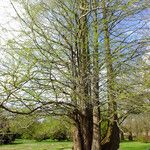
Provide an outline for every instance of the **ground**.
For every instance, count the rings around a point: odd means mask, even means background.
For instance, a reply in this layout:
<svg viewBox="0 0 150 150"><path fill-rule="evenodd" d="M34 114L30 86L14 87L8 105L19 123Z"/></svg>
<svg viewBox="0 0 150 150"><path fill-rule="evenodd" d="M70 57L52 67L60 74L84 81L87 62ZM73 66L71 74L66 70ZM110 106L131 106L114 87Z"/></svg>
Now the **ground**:
<svg viewBox="0 0 150 150"><path fill-rule="evenodd" d="M16 140L14 144L6 145L2 145L0 146L0 150L71 150L72 144L71 142L56 142L47 140L47 141L38 142L31 140ZM150 143L131 142L124 142L120 144L120 150L150 150Z"/></svg>
<svg viewBox="0 0 150 150"><path fill-rule="evenodd" d="M136 142L124 142L120 144L120 150L150 150L150 143L146 143Z"/></svg>

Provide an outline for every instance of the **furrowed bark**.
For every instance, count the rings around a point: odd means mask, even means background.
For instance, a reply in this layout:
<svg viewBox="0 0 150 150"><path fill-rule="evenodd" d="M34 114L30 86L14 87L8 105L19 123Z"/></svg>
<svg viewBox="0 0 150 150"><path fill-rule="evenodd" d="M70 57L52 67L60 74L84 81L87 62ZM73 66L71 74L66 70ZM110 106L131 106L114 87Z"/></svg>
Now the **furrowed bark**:
<svg viewBox="0 0 150 150"><path fill-rule="evenodd" d="M114 74L113 67L112 56L110 46L110 42L109 27L107 18L107 14L106 1L104 0L102 0L102 5L103 23L104 41L105 54L105 58L107 73L107 82L108 100L108 107L109 111L107 112L109 113L108 115L110 119L109 121L108 130L105 138L103 142L102 141L103 147L102 145L102 150L117 150L119 147L119 140L120 142L119 133L119 128L117 124L118 122L117 109L117 105L115 101L114 90L115 92L114 85Z"/></svg>

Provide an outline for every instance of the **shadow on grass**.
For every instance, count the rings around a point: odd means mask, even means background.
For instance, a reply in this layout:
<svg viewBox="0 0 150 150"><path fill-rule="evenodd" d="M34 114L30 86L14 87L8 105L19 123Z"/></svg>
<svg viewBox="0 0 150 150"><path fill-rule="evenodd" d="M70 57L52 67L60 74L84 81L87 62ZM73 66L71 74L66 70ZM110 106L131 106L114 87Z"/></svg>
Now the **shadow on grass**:
<svg viewBox="0 0 150 150"><path fill-rule="evenodd" d="M16 145L23 144L23 142L21 141L17 142L15 142L7 144L1 144L4 145Z"/></svg>
<svg viewBox="0 0 150 150"><path fill-rule="evenodd" d="M71 147L64 147L62 148L57 148L57 150L71 150Z"/></svg>

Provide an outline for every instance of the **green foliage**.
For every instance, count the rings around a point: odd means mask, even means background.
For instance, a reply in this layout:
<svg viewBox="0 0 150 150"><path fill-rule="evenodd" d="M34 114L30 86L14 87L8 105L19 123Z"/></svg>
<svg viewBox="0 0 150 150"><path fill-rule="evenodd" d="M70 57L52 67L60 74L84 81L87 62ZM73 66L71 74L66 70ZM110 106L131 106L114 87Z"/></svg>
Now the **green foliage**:
<svg viewBox="0 0 150 150"><path fill-rule="evenodd" d="M103 121L101 124L101 129L102 137L105 137L105 134L108 128L108 122L107 121Z"/></svg>
<svg viewBox="0 0 150 150"><path fill-rule="evenodd" d="M70 129L68 124L65 121L64 122L62 117L55 118L57 117L51 117L41 118L34 116L26 117L28 116L17 116L15 120L11 121L11 131L16 134L20 134L23 139L34 139L38 141L40 141L51 138L51 139L56 140L69 140L70 138L70 134L71 134L69 129Z"/></svg>
<svg viewBox="0 0 150 150"><path fill-rule="evenodd" d="M63 140L70 140L71 138L71 133L70 129L71 125L69 125L64 119L66 118L60 117L56 118L50 118L52 119L48 120L47 125L51 124L50 125L50 130L49 128L50 133L50 137L51 139L60 141Z"/></svg>
<svg viewBox="0 0 150 150"><path fill-rule="evenodd" d="M27 139L32 139L32 135L34 131L34 128L33 127L35 126L36 122L34 117L24 116L18 115L16 116L15 116L13 120L10 121L10 128L11 132L17 134L21 135L22 138Z"/></svg>
<svg viewBox="0 0 150 150"><path fill-rule="evenodd" d="M16 135L10 132L10 122L9 122L11 119L10 114L2 110L0 110L0 144L7 144L11 143L15 140L16 136Z"/></svg>
<svg viewBox="0 0 150 150"><path fill-rule="evenodd" d="M53 129L52 133L49 135L51 135L51 139L60 141L65 140L70 140L70 136L67 128L63 126L60 125L62 124L58 124L55 129Z"/></svg>

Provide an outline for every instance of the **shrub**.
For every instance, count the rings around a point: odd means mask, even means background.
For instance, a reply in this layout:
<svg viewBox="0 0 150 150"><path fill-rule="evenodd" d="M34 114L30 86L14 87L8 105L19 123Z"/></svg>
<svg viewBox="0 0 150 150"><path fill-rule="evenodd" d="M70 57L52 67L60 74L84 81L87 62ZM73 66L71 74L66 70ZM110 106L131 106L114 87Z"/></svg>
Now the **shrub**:
<svg viewBox="0 0 150 150"><path fill-rule="evenodd" d="M57 129L52 133L51 134L51 139L54 140L62 141L65 140L70 140L69 134L68 134L66 129L63 129L59 128L61 129Z"/></svg>
<svg viewBox="0 0 150 150"><path fill-rule="evenodd" d="M150 143L150 136L141 136L138 140L144 143Z"/></svg>
<svg viewBox="0 0 150 150"><path fill-rule="evenodd" d="M15 134L7 133L6 133L4 134L0 134L0 144L9 144L13 142L13 140L14 142L16 137Z"/></svg>
<svg viewBox="0 0 150 150"><path fill-rule="evenodd" d="M33 135L33 139L34 139L39 142L43 141L44 140L49 139L49 136L47 134L43 133L38 133L37 135L37 133Z"/></svg>
<svg viewBox="0 0 150 150"><path fill-rule="evenodd" d="M12 121L10 127L11 125L11 132L21 135L21 138L26 139L33 139L39 141L41 141L50 138L54 140L66 140L70 139L70 135L71 133L70 128L71 128L68 124L63 117L47 117L39 118L35 116L36 117L26 117L22 118L22 116L18 116L15 120Z"/></svg>

